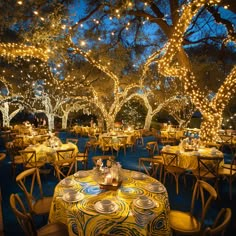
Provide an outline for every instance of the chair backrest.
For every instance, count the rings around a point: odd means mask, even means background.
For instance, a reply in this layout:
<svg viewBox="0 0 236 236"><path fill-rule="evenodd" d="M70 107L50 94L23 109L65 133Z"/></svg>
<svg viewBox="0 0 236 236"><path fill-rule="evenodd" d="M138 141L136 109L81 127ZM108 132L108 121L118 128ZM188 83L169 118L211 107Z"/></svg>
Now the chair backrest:
<svg viewBox="0 0 236 236"><path fill-rule="evenodd" d="M106 146L107 145L111 145L112 143L112 137L108 136L103 136L102 139L102 145Z"/></svg>
<svg viewBox="0 0 236 236"><path fill-rule="evenodd" d="M174 166L179 166L179 161L178 154L174 153L172 153L165 151L161 151L161 154L163 158L164 164L165 167Z"/></svg>
<svg viewBox="0 0 236 236"><path fill-rule="evenodd" d="M203 227L203 225L205 218L207 212L213 200L216 200L217 196L217 192L216 192L215 188L206 182L202 180L197 180L195 184L193 193L192 197L190 213L193 215L194 214L195 206L200 193L201 207L201 217L200 219L201 227Z"/></svg>
<svg viewBox="0 0 236 236"><path fill-rule="evenodd" d="M10 197L10 205L12 210L16 217L18 222L23 230L26 236L37 236L37 232L32 219L31 215L27 212L25 207L23 203L18 194L11 194Z"/></svg>
<svg viewBox="0 0 236 236"><path fill-rule="evenodd" d="M104 163L108 160L110 160L114 161L115 160L115 156L105 155L101 155L103 156L93 156L92 159L94 165L96 166L97 165L97 161L101 159L104 164L106 164Z"/></svg>
<svg viewBox="0 0 236 236"><path fill-rule="evenodd" d="M69 149L64 149L56 150L57 157L57 161L69 159L73 159L75 157L73 156L74 154L75 149L73 148L67 148Z"/></svg>
<svg viewBox="0 0 236 236"><path fill-rule="evenodd" d="M23 159L24 165L24 166L28 166L30 168L36 167L37 165L36 151L34 150L20 150L19 152Z"/></svg>
<svg viewBox="0 0 236 236"><path fill-rule="evenodd" d="M204 230L203 235L204 236L209 236L224 235L225 231L227 228L230 222L232 215L232 210L229 208L222 208L219 212L212 226L213 227L208 227Z"/></svg>
<svg viewBox="0 0 236 236"><path fill-rule="evenodd" d="M220 137L220 141L224 144L232 144L233 136L231 135L224 134L220 134L219 137Z"/></svg>
<svg viewBox="0 0 236 236"><path fill-rule="evenodd" d="M13 141L14 146L20 150L22 150L24 147L24 140L22 136L16 136Z"/></svg>
<svg viewBox="0 0 236 236"><path fill-rule="evenodd" d="M119 145L126 145L128 137L126 136L117 136L118 141Z"/></svg>
<svg viewBox="0 0 236 236"><path fill-rule="evenodd" d="M70 143L69 142L74 144L77 145L78 145L78 142L79 140L75 138L67 138L66 141L66 143Z"/></svg>
<svg viewBox="0 0 236 236"><path fill-rule="evenodd" d="M174 131L168 131L168 138L171 139L176 139L176 132Z"/></svg>
<svg viewBox="0 0 236 236"><path fill-rule="evenodd" d="M153 157L156 151L159 155L158 151L159 152L158 148L158 144L157 141L149 141L151 142L147 142L146 147L146 148L148 152L150 157Z"/></svg>
<svg viewBox="0 0 236 236"><path fill-rule="evenodd" d="M218 177L218 171L220 163L223 159L223 157L211 157L199 156L197 157L198 161L198 176L200 179L209 178L213 178L217 179Z"/></svg>
<svg viewBox="0 0 236 236"><path fill-rule="evenodd" d="M35 181L36 181L39 187L40 194L40 198L44 197L43 196L43 192L41 180L39 170L38 168L32 168L24 171L17 175L16 180L16 181L19 186L23 191L26 197L30 212L34 211L33 210L33 203L34 203L36 199L34 195L35 185Z"/></svg>

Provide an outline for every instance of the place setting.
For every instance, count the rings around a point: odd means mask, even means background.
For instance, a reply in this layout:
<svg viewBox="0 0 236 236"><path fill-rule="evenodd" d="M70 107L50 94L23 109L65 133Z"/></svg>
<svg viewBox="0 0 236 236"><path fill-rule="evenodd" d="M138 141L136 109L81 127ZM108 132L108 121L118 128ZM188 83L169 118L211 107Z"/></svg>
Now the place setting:
<svg viewBox="0 0 236 236"><path fill-rule="evenodd" d="M157 193L162 193L166 191L166 189L162 184L157 182L154 182L149 184L144 188L150 192Z"/></svg>
<svg viewBox="0 0 236 236"><path fill-rule="evenodd" d="M80 201L84 198L84 194L78 191L74 190L70 190L70 191L65 192L62 197L62 199L66 202L70 203L74 203Z"/></svg>
<svg viewBox="0 0 236 236"><path fill-rule="evenodd" d="M116 212L118 208L118 205L116 203L109 199L103 199L101 200L96 202L94 206L94 208L97 212L105 214L108 214Z"/></svg>
<svg viewBox="0 0 236 236"><path fill-rule="evenodd" d="M60 185L64 187L73 187L75 183L74 179L70 178L64 178L64 179L60 181Z"/></svg>
<svg viewBox="0 0 236 236"><path fill-rule="evenodd" d="M147 178L147 175L141 172L138 172L134 171L131 173L131 177L136 180L143 180Z"/></svg>
<svg viewBox="0 0 236 236"><path fill-rule="evenodd" d="M144 195L142 195L137 198L133 200L133 202L134 206L135 206L142 209L151 209L155 207L158 207L159 205L159 204L154 202L153 200L148 197Z"/></svg>

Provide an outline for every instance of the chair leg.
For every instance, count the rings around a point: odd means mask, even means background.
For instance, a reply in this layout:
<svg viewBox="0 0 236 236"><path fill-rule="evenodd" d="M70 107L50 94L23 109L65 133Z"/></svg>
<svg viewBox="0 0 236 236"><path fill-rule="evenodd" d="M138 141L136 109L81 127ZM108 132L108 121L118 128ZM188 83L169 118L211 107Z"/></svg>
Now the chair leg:
<svg viewBox="0 0 236 236"><path fill-rule="evenodd" d="M179 192L179 184L178 179L179 181L179 175L175 175L176 187L176 193L178 196Z"/></svg>

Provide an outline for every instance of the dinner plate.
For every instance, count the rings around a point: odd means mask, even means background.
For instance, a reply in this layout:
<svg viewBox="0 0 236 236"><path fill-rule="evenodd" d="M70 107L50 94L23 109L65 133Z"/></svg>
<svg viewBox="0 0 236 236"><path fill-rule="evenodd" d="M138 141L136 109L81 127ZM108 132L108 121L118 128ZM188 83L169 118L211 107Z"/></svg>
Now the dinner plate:
<svg viewBox="0 0 236 236"><path fill-rule="evenodd" d="M108 214L113 213L116 211L117 211L118 207L118 205L116 203L112 202L112 205L109 210L105 210L102 205L101 202L102 201L99 201L95 203L94 207L97 212L102 213Z"/></svg>
<svg viewBox="0 0 236 236"><path fill-rule="evenodd" d="M155 186L155 188L151 185L153 184L150 184L146 186L146 190L150 191L148 192L158 193L162 193L166 191L165 187L161 184L160 185L159 184L157 189Z"/></svg>
<svg viewBox="0 0 236 236"><path fill-rule="evenodd" d="M69 180L71 181L67 181L67 179L62 179L64 180L61 180L60 184L65 187L72 187L75 183L76 182L72 179Z"/></svg>
<svg viewBox="0 0 236 236"><path fill-rule="evenodd" d="M85 171L79 171L75 173L74 172L74 177L77 178L84 178L88 176L88 173Z"/></svg>
<svg viewBox="0 0 236 236"><path fill-rule="evenodd" d="M137 198L133 200L134 205L139 208L144 209L151 209L157 206L158 206L158 204L154 202L150 199L149 198L149 202L145 205L142 204L140 199L138 198Z"/></svg>
<svg viewBox="0 0 236 236"><path fill-rule="evenodd" d="M83 199L84 198L84 194L83 193L71 191L72 192L69 192L65 193L62 197L63 200L70 203L77 202Z"/></svg>
<svg viewBox="0 0 236 236"><path fill-rule="evenodd" d="M143 173L136 172L132 172L131 177L134 179L138 180L142 180L146 179L146 175Z"/></svg>

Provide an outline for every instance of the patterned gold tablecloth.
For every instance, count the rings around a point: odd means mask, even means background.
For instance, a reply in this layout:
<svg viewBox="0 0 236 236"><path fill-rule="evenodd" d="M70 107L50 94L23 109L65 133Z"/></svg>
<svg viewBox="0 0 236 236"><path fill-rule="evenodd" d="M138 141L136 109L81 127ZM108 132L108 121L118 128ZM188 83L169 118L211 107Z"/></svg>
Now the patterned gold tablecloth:
<svg viewBox="0 0 236 236"><path fill-rule="evenodd" d="M193 170L198 168L198 161L197 156L202 156L209 157L209 162L211 161L211 157L215 157L217 156L222 157L222 161L221 164L223 164L223 153L220 151L216 149L212 148L199 148L198 151L182 151L179 146L165 146L164 148L163 146L163 151L167 151L173 153L178 153L179 159L179 166L186 169Z"/></svg>
<svg viewBox="0 0 236 236"><path fill-rule="evenodd" d="M101 190L94 179L93 170L90 170L88 176L77 180L73 176L69 177L75 179L73 187L64 187L60 182L55 188L53 200L49 216L49 222L54 222L59 221L65 223L68 227L70 236L74 235L87 236L98 235L99 233L103 233L128 236L131 235L137 236L144 235L170 235L169 216L170 207L167 192L165 188L163 192L159 193L153 193L147 190L148 183L157 182L164 186L154 178L147 176L142 180L137 180L131 177L134 171L122 170L123 181L118 190ZM97 212L94 207L95 203L102 199L110 199L118 205L118 209L114 213L106 214ZM155 205L153 209L143 209L136 207L133 201L141 195L145 195L154 201ZM72 203L64 201L62 197L66 192L70 191L70 189L75 189L84 194L84 198L80 201Z"/></svg>

